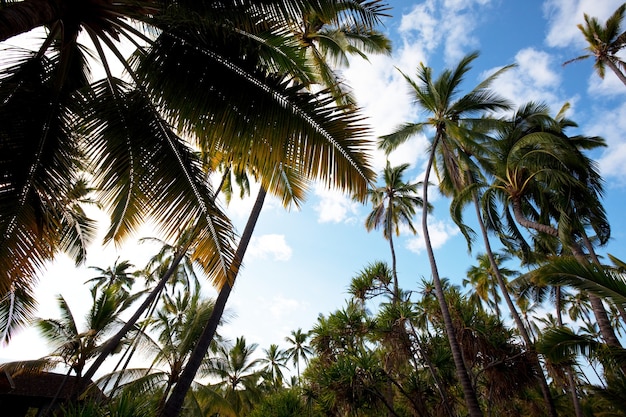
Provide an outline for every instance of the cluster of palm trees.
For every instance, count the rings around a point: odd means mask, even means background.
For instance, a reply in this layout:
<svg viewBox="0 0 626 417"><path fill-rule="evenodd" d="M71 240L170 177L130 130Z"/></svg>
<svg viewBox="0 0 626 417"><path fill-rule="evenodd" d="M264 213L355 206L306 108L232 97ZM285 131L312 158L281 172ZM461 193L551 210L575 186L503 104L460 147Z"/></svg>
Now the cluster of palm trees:
<svg viewBox="0 0 626 417"><path fill-rule="evenodd" d="M8 46L0 77L2 131L0 217L0 292L11 301L4 329L5 341L28 315L35 278L43 266L61 250L82 261L96 228L79 205L92 197L110 214L111 223L105 240L119 243L149 217L157 224L165 239L178 242L170 263L140 307L114 337L110 338L83 377L88 381L157 298L185 256L189 254L221 292L162 414L175 416L211 342L267 192L280 196L285 205L300 203L311 180L362 196L375 175L369 163L369 129L329 62L345 64L347 55L390 51L389 41L375 29L388 8L383 1L181 1L127 1L47 2L30 0L3 2L0 7L1 41L11 42L19 35L30 32L42 40L34 50ZM248 225L239 240L216 200L217 193L206 177L219 169L242 180L248 175L262 186ZM104 78L92 79L90 69L94 62L104 70ZM117 74L113 61L122 66L124 74ZM132 45L130 58L121 45ZM14 303L18 295L27 302Z"/></svg>
<svg viewBox="0 0 626 417"><path fill-rule="evenodd" d="M489 88L506 66L463 95L461 87L478 53L469 54L455 67L435 76L431 68L420 64L415 79L403 73L418 105L429 114L424 121L407 123L379 140L379 149L389 153L415 134L433 134L423 183L403 183L407 165L385 167L382 186L376 187L369 156L374 147L360 111L333 67L346 64L348 54L390 53L390 43L376 28L388 9L382 0L130 1L88 0L84 2L25 0L0 4L0 42L31 31L42 40L36 49L8 48L0 72L0 288L3 342L33 316L35 276L61 250L81 261L96 229L81 205L98 203L111 217L106 240L119 243L150 218L168 243L143 275L146 290L131 294L130 264L123 262L102 273L92 286L93 304L85 332L80 332L67 303L59 297L62 320L38 320L38 327L59 346L47 360L3 367L7 373L63 362L80 380L73 403L63 404L65 414L113 415L112 405L133 415L209 415L279 415L383 416L428 415L584 415L585 406L616 413L623 412L610 397L623 394L626 367L618 334L626 317L622 261L606 266L595 252L611 235L602 203L602 178L586 152L605 145L601 138L569 134L575 123L565 117L566 106L553 117L542 103L527 103L509 114L513 106ZM216 332L267 193L278 196L285 205L301 204L312 180L344 191L375 206L366 223L367 230L381 227L390 246L392 265L373 263L351 282L351 298L344 309L320 318L311 333L293 332L289 354L272 344L263 359L252 359L256 346L239 337L232 346L222 342ZM483 296L495 315L440 276L428 233L430 170L436 171L440 193L450 198L450 213L471 247L477 234L464 220L465 208L472 207L485 251L482 267L491 281ZM432 279L419 291L405 292L399 286L393 237L403 224L415 233L412 221L419 208ZM618 73L624 68L618 54L625 41L619 30L626 7L622 5L604 26L586 15L583 31L602 77L605 64ZM219 191L231 196L233 180L248 192L251 180L261 185L247 225L238 238L217 201ZM599 331L583 335L562 319L563 285L572 287ZM557 322L545 326L530 326L528 295L548 286L555 293ZM104 405L79 402L106 358L124 351L115 369L99 385L113 398ZM583 384L577 362L579 354L602 367L602 389ZM491 238L532 272L508 282L509 271L492 247ZM202 299L193 265L219 290L214 302ZM133 369L130 362L144 348L154 352L149 368ZM288 390L283 371L288 356L297 367L294 387ZM515 327L510 330L500 311L501 299L506 305ZM102 79L93 79L89 70L94 61L105 71ZM312 353L314 358L302 375L298 365ZM206 177L213 174L222 175L217 188ZM123 74L115 73L113 59L123 66ZM591 391L607 402L587 399ZM123 323L119 315L134 311ZM368 307L380 298L373 314Z"/></svg>

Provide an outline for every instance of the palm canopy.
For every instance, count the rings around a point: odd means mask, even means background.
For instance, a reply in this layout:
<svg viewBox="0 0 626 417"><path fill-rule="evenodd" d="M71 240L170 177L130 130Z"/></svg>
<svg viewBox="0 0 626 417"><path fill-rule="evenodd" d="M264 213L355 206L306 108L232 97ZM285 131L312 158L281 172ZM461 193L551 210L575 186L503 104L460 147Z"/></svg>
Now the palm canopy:
<svg viewBox="0 0 626 417"><path fill-rule="evenodd" d="M417 233L412 223L412 219L416 213L416 208L421 207L423 203L422 199L417 195L418 189L422 183L407 183L403 182L403 175L409 167L409 164L402 164L392 168L388 160L387 164L383 172L383 178L384 184L379 187L371 188L368 190L367 194L373 206L372 210L365 220L365 226L368 231L382 227L385 239L390 239L392 234L400 235L400 226L405 224L413 233Z"/></svg>
<svg viewBox="0 0 626 417"><path fill-rule="evenodd" d="M21 52L0 71L0 139L0 173L4 181L0 190L0 293L5 294L14 280L34 275L61 248L59 232L69 191L81 171L90 170L112 222L107 238L119 243L149 217L155 220L166 238L175 238L181 229L194 224L197 235L194 254L212 280L223 283L232 264L234 237L230 223L215 203L194 147L209 152L225 152L271 179L278 165L303 177L322 180L326 185L363 195L374 175L369 165L368 130L357 108L336 105L330 91L309 92L311 76L301 47L288 28L310 6L320 10L345 10L344 1L230 1L224 2L94 1L84 8L58 7L36 0L2 3L0 18L4 22L1 40L37 27L49 28L39 52ZM104 80L91 80L81 32L87 35L105 72ZM128 39L138 47L132 65L124 60L119 48L119 39ZM129 73L126 82L115 76L107 59L109 49ZM353 7L356 19L370 18Z"/></svg>
<svg viewBox="0 0 626 417"><path fill-rule="evenodd" d="M619 53L626 43L626 32L623 32L621 26L626 10L626 4L621 4L607 20L603 26L597 18L584 14L584 24L578 24L577 27L582 33L588 45L586 49L590 52L566 62L563 65L576 61L592 57L595 59L594 66L598 75L602 78L604 78L607 66L615 73L622 82L626 84L626 77L623 72L626 67L624 61L620 58Z"/></svg>

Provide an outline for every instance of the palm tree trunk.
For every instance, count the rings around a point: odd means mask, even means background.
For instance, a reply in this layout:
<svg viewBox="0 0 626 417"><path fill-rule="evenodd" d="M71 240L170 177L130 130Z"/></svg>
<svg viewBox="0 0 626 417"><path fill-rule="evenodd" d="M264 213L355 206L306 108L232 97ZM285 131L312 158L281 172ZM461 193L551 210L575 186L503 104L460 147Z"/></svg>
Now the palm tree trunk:
<svg viewBox="0 0 626 417"><path fill-rule="evenodd" d="M582 237L585 247L586 247L591 258L594 263L599 266L602 265L596 254L595 250L586 233L582 233ZM622 305L616 303L615 307L616 307L623 322L626 323L626 311Z"/></svg>
<svg viewBox="0 0 626 417"><path fill-rule="evenodd" d="M186 395L189 389L214 337L218 325L222 317L226 304L239 271L240 266L246 251L261 211L266 195L266 191L262 185L253 207L251 213L240 240L231 269L232 282L228 282L223 285L217 297L213 311L207 323L190 356L188 361L159 416L160 417L175 417L179 415Z"/></svg>
<svg viewBox="0 0 626 417"><path fill-rule="evenodd" d="M481 215L479 202L475 191L472 195L477 218L485 246L486 253L488 257L498 285L512 317L530 355L533 366L537 373L537 377L549 416L554 417L558 416L550 390L540 361L538 355L535 351L530 337L524 324L511 298L507 287L498 265L495 259L491 246L489 236ZM581 417L577 413L577 417Z"/></svg>
<svg viewBox="0 0 626 417"><path fill-rule="evenodd" d="M452 410L451 407L452 402L450 402L443 385L440 379L436 368L422 344L413 324L409 322L412 334L421 356L426 363L428 369L434 382L438 392L442 400L442 404L446 411L449 417L454 417L455 415ZM418 363L413 356L415 369L419 369Z"/></svg>
<svg viewBox="0 0 626 417"><path fill-rule="evenodd" d="M132 329L141 316L150 306L159 295L177 268L191 243L191 239L184 247L180 248L178 252L173 259L170 266L156 286L135 312L132 317L128 319L123 327L103 345L100 353L85 374L83 378L83 383L78 391L80 395L88 388L88 384L96 372L110 354L114 351L128 331Z"/></svg>
<svg viewBox="0 0 626 417"><path fill-rule="evenodd" d="M621 348L622 346L618 339L610 322L608 315L600 298L592 294L588 294L596 320L603 338L608 345ZM523 226L558 238L558 230L551 226L534 222L524 217L521 208L521 201L518 199L513 199L513 209L515 218L518 223ZM575 258L582 264L586 263L587 261L580 247L575 244L571 244L570 249Z"/></svg>
<svg viewBox="0 0 626 417"><path fill-rule="evenodd" d="M606 64L615 74L622 82L625 86L626 84L626 77L612 60L610 58L608 59L603 60Z"/></svg>
<svg viewBox="0 0 626 417"><path fill-rule="evenodd" d="M428 219L428 200L427 195L429 178L435 156L436 148L440 133L438 132L433 143L426 169L423 185L423 196L422 227L425 243L434 283L436 296L439 303L455 366L458 379L463 391L465 401L470 417L483 417L478 400L463 359L461 349L453 325L451 317L442 286L430 239L427 221Z"/></svg>
<svg viewBox="0 0 626 417"><path fill-rule="evenodd" d="M394 245L393 240L392 233L390 233L389 238L389 242L392 259L392 266L393 288L393 303L396 304L399 302L399 286L397 274L397 263Z"/></svg>
<svg viewBox="0 0 626 417"><path fill-rule="evenodd" d="M0 42L4 41L12 37L29 31L35 28L49 24L59 19L62 14L58 4L65 2L57 2L46 0L27 0L19 2L5 4L0 12Z"/></svg>

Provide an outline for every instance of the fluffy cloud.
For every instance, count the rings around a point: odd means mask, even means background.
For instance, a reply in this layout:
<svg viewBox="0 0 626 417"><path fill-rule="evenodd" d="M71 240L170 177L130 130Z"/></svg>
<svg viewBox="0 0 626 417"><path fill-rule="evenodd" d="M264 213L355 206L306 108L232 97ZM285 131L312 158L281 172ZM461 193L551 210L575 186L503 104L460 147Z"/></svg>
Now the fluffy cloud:
<svg viewBox="0 0 626 417"><path fill-rule="evenodd" d="M547 0L544 4L544 14L549 21L549 25L545 43L552 47L585 46L585 41L576 24L584 23L584 13L604 21L624 2L620 0Z"/></svg>
<svg viewBox="0 0 626 417"><path fill-rule="evenodd" d="M428 0L416 5L408 14L403 15L399 31L406 44L419 45L420 49L428 53L433 51L444 42L444 60L449 64L456 62L463 57L468 49L478 48L479 42L473 32L481 22L482 8L487 6L492 2L488 0L465 1L461 0Z"/></svg>
<svg viewBox="0 0 626 417"><path fill-rule="evenodd" d="M592 135L597 135L603 137L607 141L608 147L599 159L598 163L602 176L606 178L610 177L613 183L617 183L622 186L626 185L626 143L623 138L623 132L626 131L626 103L612 111L602 113L595 119L595 123L585 130L592 133L586 133Z"/></svg>
<svg viewBox="0 0 626 417"><path fill-rule="evenodd" d="M252 238L247 253L249 257L260 259L266 259L269 257L276 261L288 261L291 257L292 253L292 249L286 242L285 235L269 234Z"/></svg>
<svg viewBox="0 0 626 417"><path fill-rule="evenodd" d="M453 224L442 221L429 221L429 235L432 246L434 250L441 248L450 238L459 234L460 233L457 227ZM407 245L407 249L418 254L422 252L425 248L424 237L421 228L417 227L417 236L408 240Z"/></svg>
<svg viewBox="0 0 626 417"><path fill-rule="evenodd" d="M573 105L577 101L577 97L563 98L561 92L561 77L556 68L560 65L549 53L532 48L526 48L518 52L515 57L516 67L510 69L501 74L492 84L492 88L500 94L512 101L516 106L530 101L545 102L555 114L566 101Z"/></svg>
<svg viewBox="0 0 626 417"><path fill-rule="evenodd" d="M315 195L320 199L313 209L318 213L318 222L323 223L331 222L332 223L339 223L346 222L350 223L356 221L358 212L358 208L360 204L354 201L347 195L337 190L332 189L328 189L318 184L315 190Z"/></svg>

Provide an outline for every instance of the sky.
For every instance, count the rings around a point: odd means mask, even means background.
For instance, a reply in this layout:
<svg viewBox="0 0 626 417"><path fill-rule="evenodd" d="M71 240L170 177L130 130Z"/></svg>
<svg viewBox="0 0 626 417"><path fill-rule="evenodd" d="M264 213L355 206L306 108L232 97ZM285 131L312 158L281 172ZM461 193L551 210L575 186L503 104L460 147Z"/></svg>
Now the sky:
<svg viewBox="0 0 626 417"><path fill-rule="evenodd" d="M626 131L626 87L608 70L604 81L594 72L591 59L562 66L563 62L585 53L585 41L576 25L582 22L584 13L605 20L622 3L617 0L427 0L423 2L390 0L390 15L381 28L393 42L394 50L391 56L370 56L369 62L356 57L342 74L354 93L376 136L390 133L402 123L419 121L423 114L412 105L409 88L400 71L413 78L420 62L431 67L435 76L446 68L452 68L467 53L476 51L480 53L463 85L466 93L487 75L506 65L517 64L492 84L495 90L518 105L528 101L545 102L555 115L565 103L571 104L567 116L578 123L580 134L605 137L608 147L593 154L605 180L606 193L604 202L612 228L612 240L600 252L626 259L624 207L626 203L626 141L621 132ZM285 210L277 199L268 198L227 306L230 321L218 330L223 336L233 339L244 335L247 342L259 344L259 352L273 343L286 348L285 338L294 330L310 331L320 314L326 315L344 306L350 280L369 264L376 261L391 261L388 243L379 231L366 232L363 222L371 207L353 202L348 196L318 186L311 189L307 201L298 209ZM84 315L90 298L88 288L83 283L97 274L88 266L109 267L119 257L141 267L158 248L129 239L123 248L92 246L84 266L77 268L69 258L61 256L41 275L36 294L40 304L38 316L44 318L59 317L54 298L61 293L78 316ZM475 256L483 250L478 241L470 255L464 239L448 216L448 201L432 190L428 193L436 207L429 219L429 228L441 276L460 285L468 268L475 264ZM406 290L418 290L421 279L430 279L430 270L420 231L415 236L405 230L399 238L395 238L400 286ZM416 181L423 178L428 137L419 135L388 156L391 164L410 163L405 181ZM23 330L8 346L0 347L0 360L34 359L51 351L33 330ZM241 232L249 213L257 190L253 187L252 198L241 201L234 199L226 210ZM386 156L378 151L372 156L376 171L380 173L386 162ZM155 236L147 226L136 237ZM419 214L414 222L418 230L421 220ZM206 284L208 296L216 295Z"/></svg>

